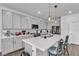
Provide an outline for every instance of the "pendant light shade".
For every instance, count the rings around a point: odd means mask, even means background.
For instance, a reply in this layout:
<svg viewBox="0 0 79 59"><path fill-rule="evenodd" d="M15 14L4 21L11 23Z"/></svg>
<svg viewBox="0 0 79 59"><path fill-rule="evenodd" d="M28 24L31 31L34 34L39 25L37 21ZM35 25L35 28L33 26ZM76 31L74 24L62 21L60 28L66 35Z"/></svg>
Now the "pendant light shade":
<svg viewBox="0 0 79 59"><path fill-rule="evenodd" d="M51 20L51 16L49 16L48 19L49 22Z"/></svg>

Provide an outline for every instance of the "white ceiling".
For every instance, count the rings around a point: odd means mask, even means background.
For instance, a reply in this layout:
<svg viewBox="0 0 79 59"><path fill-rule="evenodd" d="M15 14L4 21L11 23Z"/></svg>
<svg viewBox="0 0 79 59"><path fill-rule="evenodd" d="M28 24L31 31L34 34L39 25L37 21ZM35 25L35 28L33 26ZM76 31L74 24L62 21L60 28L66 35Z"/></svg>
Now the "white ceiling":
<svg viewBox="0 0 79 59"><path fill-rule="evenodd" d="M9 8L23 12L29 14L43 19L47 19L49 14L49 10L48 5L49 7L48 3L1 3L3 4L0 3L2 5ZM51 3L51 15L54 16L55 14L55 10L54 5L58 5L58 8L56 10L56 15L59 16L69 15L68 11L72 11L72 14L77 13L79 13L79 3ZM37 11L40 11L41 13L42 14L38 14Z"/></svg>

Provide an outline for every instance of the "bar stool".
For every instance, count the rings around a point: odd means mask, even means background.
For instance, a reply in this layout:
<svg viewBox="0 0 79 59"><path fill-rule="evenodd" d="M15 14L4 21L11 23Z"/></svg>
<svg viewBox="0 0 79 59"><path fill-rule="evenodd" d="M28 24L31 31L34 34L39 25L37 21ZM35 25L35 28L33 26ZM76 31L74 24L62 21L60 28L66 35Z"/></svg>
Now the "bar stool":
<svg viewBox="0 0 79 59"><path fill-rule="evenodd" d="M59 42L58 40L58 46L56 47L53 46L48 49L48 52L49 56L59 56L63 54L62 47L63 49L63 42L62 38Z"/></svg>
<svg viewBox="0 0 79 59"><path fill-rule="evenodd" d="M27 52L23 51L21 54L21 56L29 56L31 55Z"/></svg>
<svg viewBox="0 0 79 59"><path fill-rule="evenodd" d="M69 57L68 45L69 35L67 35L65 39L64 46L64 55L66 55L66 52Z"/></svg>

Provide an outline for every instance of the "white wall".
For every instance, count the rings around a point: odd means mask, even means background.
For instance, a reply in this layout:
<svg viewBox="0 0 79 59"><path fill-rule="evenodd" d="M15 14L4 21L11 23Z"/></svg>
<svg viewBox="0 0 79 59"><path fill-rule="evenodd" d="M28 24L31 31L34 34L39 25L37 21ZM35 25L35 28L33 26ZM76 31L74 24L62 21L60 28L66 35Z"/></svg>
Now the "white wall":
<svg viewBox="0 0 79 59"><path fill-rule="evenodd" d="M2 16L1 7L0 10L0 53L1 51L1 36L2 24Z"/></svg>
<svg viewBox="0 0 79 59"><path fill-rule="evenodd" d="M75 14L64 16L61 17L61 35L63 38L64 40L65 38L65 36L68 35L70 36L69 41L70 42L68 43L79 44L79 13L77 14Z"/></svg>
<svg viewBox="0 0 79 59"><path fill-rule="evenodd" d="M64 16L62 17L61 18L61 35L64 40L66 38L64 37L70 33L69 30L70 21L69 23L70 18L69 20L70 16Z"/></svg>

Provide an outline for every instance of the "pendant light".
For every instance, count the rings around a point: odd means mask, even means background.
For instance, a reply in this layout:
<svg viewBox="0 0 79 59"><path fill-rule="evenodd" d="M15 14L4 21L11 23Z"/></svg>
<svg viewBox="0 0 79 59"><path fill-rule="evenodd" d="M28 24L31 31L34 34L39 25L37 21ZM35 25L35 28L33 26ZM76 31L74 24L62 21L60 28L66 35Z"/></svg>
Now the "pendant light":
<svg viewBox="0 0 79 59"><path fill-rule="evenodd" d="M59 6L56 5L54 6L55 10L55 15L54 20L56 21L57 18L56 13L56 8Z"/></svg>
<svg viewBox="0 0 79 59"><path fill-rule="evenodd" d="M50 2L49 5L49 12L48 21L52 20L51 19L50 12Z"/></svg>
<svg viewBox="0 0 79 59"><path fill-rule="evenodd" d="M51 9L50 5L51 6L49 2L49 12L48 21L51 21L52 19L53 18L55 22L56 24L56 20L61 18L59 17L57 17L56 12L56 8L59 6L55 5L54 4L55 11L55 15L56 16L52 17L50 13L51 11L50 7Z"/></svg>
<svg viewBox="0 0 79 59"><path fill-rule="evenodd" d="M54 23L58 23L57 22L58 19L60 22L61 16L57 16L56 13L57 15L56 11L57 12L56 8L59 6L57 5L54 6L55 10L55 17L53 17L54 21Z"/></svg>

